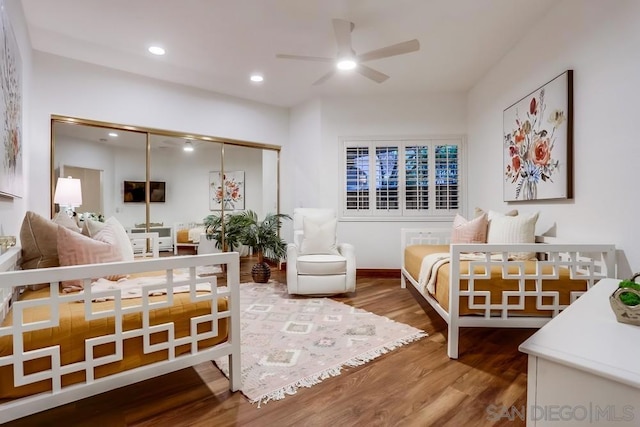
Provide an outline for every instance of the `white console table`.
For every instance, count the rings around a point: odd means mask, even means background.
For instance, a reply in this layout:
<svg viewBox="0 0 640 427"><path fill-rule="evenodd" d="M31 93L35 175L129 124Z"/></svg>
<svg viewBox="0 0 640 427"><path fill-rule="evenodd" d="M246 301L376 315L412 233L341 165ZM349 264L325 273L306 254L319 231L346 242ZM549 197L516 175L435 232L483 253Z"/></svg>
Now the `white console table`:
<svg viewBox="0 0 640 427"><path fill-rule="evenodd" d="M533 335L518 348L528 354L527 401L526 414L527 426L574 426L581 425L604 426L640 426L640 326L618 323L609 303L609 296L619 284L620 279L604 279L577 300Z"/></svg>

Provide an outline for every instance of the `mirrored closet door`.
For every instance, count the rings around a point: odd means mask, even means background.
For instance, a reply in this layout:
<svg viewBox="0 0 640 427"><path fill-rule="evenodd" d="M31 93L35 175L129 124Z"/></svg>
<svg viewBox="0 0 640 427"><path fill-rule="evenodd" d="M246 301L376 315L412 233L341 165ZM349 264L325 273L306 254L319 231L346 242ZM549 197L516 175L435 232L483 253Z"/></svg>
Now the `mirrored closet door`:
<svg viewBox="0 0 640 427"><path fill-rule="evenodd" d="M80 178L82 190L82 204L74 209L80 215L107 218L113 216L130 232L153 231L160 233L160 251L183 252L197 252L199 240L204 231L203 222L212 215L218 217L250 209L261 217L270 212L278 212L279 147L277 146L155 129L151 129L59 116L52 116L51 169L51 204L52 217L61 208L53 199L58 177ZM216 245L212 242L204 242L208 248Z"/></svg>

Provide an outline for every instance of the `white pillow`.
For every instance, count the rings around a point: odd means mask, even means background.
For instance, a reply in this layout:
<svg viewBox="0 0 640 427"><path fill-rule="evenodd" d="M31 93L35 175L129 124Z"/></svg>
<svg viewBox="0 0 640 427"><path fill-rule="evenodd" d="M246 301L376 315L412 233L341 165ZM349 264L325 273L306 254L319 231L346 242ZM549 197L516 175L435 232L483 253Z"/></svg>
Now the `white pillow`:
<svg viewBox="0 0 640 427"><path fill-rule="evenodd" d="M327 221L319 222L313 219L305 217L303 220L303 238L300 250L301 254L338 254L336 243L336 235L337 221L335 218Z"/></svg>
<svg viewBox="0 0 640 427"><path fill-rule="evenodd" d="M105 221L105 225L112 225L114 229L116 241L122 255L123 261L133 261L134 259L133 247L130 239L125 229L115 217L111 217Z"/></svg>
<svg viewBox="0 0 640 427"><path fill-rule="evenodd" d="M499 216L517 216L518 214L518 210L516 209L511 210L507 212L503 213L491 210L487 212L481 208L477 207L474 209L475 217L478 217L484 214L488 214L488 220L490 220L494 218L492 217Z"/></svg>
<svg viewBox="0 0 640 427"><path fill-rule="evenodd" d="M536 213L532 215L508 216L496 216L489 222L487 239L487 243L505 244L514 243L535 243L535 225L540 213ZM508 254L513 259L522 260L535 258L535 252L517 252Z"/></svg>
<svg viewBox="0 0 640 427"><path fill-rule="evenodd" d="M489 210L488 215L488 221L490 221L496 218L507 217L514 217L518 216L518 210L512 210L505 213L500 212L492 210Z"/></svg>
<svg viewBox="0 0 640 427"><path fill-rule="evenodd" d="M97 221L89 218L84 221L82 230L82 234L89 237L94 237L100 230L107 225L103 222Z"/></svg>
<svg viewBox="0 0 640 427"><path fill-rule="evenodd" d="M74 218L70 217L66 212L58 212L54 218L53 217L53 222L68 229L76 232L80 232L81 230Z"/></svg>

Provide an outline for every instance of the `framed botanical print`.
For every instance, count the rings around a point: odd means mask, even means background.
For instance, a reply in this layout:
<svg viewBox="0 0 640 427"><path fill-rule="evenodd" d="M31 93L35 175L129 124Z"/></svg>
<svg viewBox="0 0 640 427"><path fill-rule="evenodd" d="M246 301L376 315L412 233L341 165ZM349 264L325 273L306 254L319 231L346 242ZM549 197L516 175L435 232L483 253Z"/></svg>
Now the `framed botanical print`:
<svg viewBox="0 0 640 427"><path fill-rule="evenodd" d="M217 171L209 172L209 206L210 210L240 210L244 210L245 206L244 181L245 171L233 171L224 173Z"/></svg>
<svg viewBox="0 0 640 427"><path fill-rule="evenodd" d="M22 197L23 189L23 166L22 117L22 66L17 42L6 11L4 0L0 0L0 77L2 81L0 92L0 144L2 151L0 158L0 195L12 197Z"/></svg>
<svg viewBox="0 0 640 427"><path fill-rule="evenodd" d="M572 94L573 70L568 70L505 109L503 115L503 189L504 201L544 200L549 199L567 199L572 197L572 163L573 113Z"/></svg>

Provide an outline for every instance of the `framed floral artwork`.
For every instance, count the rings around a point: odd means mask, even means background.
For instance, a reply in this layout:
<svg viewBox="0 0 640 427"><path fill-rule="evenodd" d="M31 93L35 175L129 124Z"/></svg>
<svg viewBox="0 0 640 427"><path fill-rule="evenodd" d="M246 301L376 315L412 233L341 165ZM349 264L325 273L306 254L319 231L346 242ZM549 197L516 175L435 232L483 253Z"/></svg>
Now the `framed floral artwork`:
<svg viewBox="0 0 640 427"><path fill-rule="evenodd" d="M209 172L209 200L210 210L240 210L244 210L245 206L244 181L245 171L233 171L224 173L217 171Z"/></svg>
<svg viewBox="0 0 640 427"><path fill-rule="evenodd" d="M21 197L23 190L23 175L22 168L23 158L22 135L22 68L18 45L5 9L5 2L0 0L0 77L1 81L0 98L0 133L2 152L0 163L0 195L11 197Z"/></svg>
<svg viewBox="0 0 640 427"><path fill-rule="evenodd" d="M573 70L568 70L505 109L503 115L503 189L504 201L516 201L558 199L572 199L572 156L573 120L572 89Z"/></svg>

